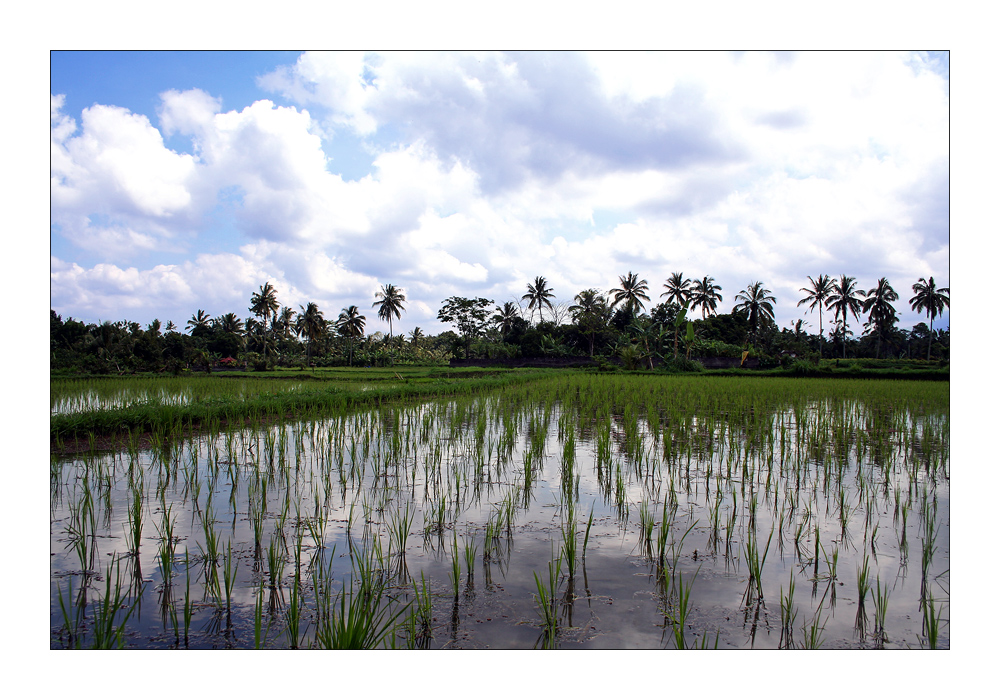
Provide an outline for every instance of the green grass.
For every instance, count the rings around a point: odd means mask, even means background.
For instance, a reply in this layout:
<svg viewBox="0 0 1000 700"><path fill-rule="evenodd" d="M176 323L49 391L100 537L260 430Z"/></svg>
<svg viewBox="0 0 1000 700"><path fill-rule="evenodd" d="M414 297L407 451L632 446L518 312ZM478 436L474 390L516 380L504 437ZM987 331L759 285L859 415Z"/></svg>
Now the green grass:
<svg viewBox="0 0 1000 700"><path fill-rule="evenodd" d="M127 399L119 406L53 414L50 419L50 436L55 448L71 441L86 441L95 437L114 437L118 446L126 446L128 436L140 433L177 437L193 431L248 424L253 425L293 416L320 416L390 403L449 396L476 395L543 378L552 372L544 370L523 370L484 374L480 372L425 373L421 382L398 382L368 385L372 378L357 371L347 383L331 378L290 387L275 377L233 378L218 376L190 378L159 377L53 380L50 386L54 401L72 402L71 396L92 393L140 397L131 402Z"/></svg>

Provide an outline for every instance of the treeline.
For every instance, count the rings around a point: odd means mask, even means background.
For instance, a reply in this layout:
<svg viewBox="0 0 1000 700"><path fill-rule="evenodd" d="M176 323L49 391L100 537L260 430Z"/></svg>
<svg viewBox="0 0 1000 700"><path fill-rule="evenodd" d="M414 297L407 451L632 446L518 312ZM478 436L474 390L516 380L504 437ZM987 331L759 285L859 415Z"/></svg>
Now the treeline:
<svg viewBox="0 0 1000 700"><path fill-rule="evenodd" d="M589 356L614 358L629 368L653 367L654 359L678 369L690 368L693 357L757 357L761 367L787 366L798 360L816 361L822 358L918 358L948 361L949 330L933 329L933 322L950 303L947 288L936 288L933 278L912 284L911 308L926 313L931 325L921 322L908 331L898 327L895 303L900 297L884 277L870 291L859 290L853 277L811 276L800 303L816 313L819 333L807 333L804 320L779 329L774 319L774 296L761 282L754 282L736 294L730 313L718 313L723 291L710 276L692 280L674 272L666 281L660 303L652 304L648 282L631 273L620 277L620 286L605 293L595 289L581 290L570 303L558 303L544 276L535 278L522 298L499 306L491 299L452 297L443 302L437 318L455 328L429 337L418 327L405 334L392 334L392 320L403 317L406 299L402 290L390 284L382 287L372 305L380 319L389 321L390 333L365 334L366 318L355 305L342 309L336 319L328 319L314 302L295 310L279 304L275 288L268 282L250 296L249 318L231 312L214 317L199 308L180 330L172 321L153 320L146 328L129 320L86 324L51 312L50 340L52 370L100 374L200 371L346 365L446 364L450 359ZM865 318L863 335L855 336L847 320ZM823 311L834 316L823 334Z"/></svg>

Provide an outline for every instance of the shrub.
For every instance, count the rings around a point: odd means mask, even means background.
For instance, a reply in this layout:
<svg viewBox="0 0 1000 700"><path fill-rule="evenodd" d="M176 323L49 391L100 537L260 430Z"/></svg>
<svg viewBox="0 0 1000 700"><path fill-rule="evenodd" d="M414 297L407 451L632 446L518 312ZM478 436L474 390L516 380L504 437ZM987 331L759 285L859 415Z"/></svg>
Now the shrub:
<svg viewBox="0 0 1000 700"><path fill-rule="evenodd" d="M813 373L815 369L815 367L810 361L800 359L795 361L791 364L790 369L794 374L806 376Z"/></svg>
<svg viewBox="0 0 1000 700"><path fill-rule="evenodd" d="M717 340L696 339L691 345L691 350L690 354L697 357L740 357L743 351L741 347L736 345L730 344ZM754 354L751 349L751 356Z"/></svg>
<svg viewBox="0 0 1000 700"><path fill-rule="evenodd" d="M663 371L671 373L705 372L705 367L700 362L682 357L675 358L670 358L665 361L662 366Z"/></svg>

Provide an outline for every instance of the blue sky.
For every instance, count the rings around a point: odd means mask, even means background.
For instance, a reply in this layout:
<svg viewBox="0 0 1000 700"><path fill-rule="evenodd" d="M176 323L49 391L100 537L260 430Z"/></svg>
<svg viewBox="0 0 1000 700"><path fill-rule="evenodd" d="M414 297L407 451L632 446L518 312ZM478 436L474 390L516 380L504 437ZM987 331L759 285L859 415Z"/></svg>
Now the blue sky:
<svg viewBox="0 0 1000 700"><path fill-rule="evenodd" d="M903 329L925 319L908 308L912 284L923 276L949 287L949 83L947 54L872 52L737 53L707 52L492 53L53 52L51 60L51 305L65 318L185 322L197 309L246 316L251 293L270 280L281 303L296 309L314 300L329 319L350 303L369 310L381 285L392 282L407 293L407 311L393 330L441 332L436 315L443 299L456 295L517 301L535 276L545 276L562 303L589 286L607 292L629 271L647 280L655 303L670 272L713 277L723 288L722 313L745 286L760 279L777 297L776 322L784 327L801 318L818 330L816 314L796 305L809 276L850 274L866 290L886 275L901 297L897 307ZM389 330L370 310L367 330Z"/></svg>

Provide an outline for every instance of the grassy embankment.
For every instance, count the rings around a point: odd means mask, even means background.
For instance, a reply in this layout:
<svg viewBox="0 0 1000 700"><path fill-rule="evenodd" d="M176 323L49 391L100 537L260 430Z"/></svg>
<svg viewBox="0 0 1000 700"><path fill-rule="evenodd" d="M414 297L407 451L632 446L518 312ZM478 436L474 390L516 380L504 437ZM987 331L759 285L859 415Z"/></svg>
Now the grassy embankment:
<svg viewBox="0 0 1000 700"><path fill-rule="evenodd" d="M56 379L51 380L52 408L61 410L50 417L50 435L54 452L119 445L147 434L155 441L203 430L214 430L227 425L293 418L302 419L394 401L478 394L540 378L550 372L543 370L488 370L477 368L452 370L438 367L354 368L314 369L308 372L282 370L263 373L222 373L176 377L151 376ZM286 380L299 380L293 386Z"/></svg>

